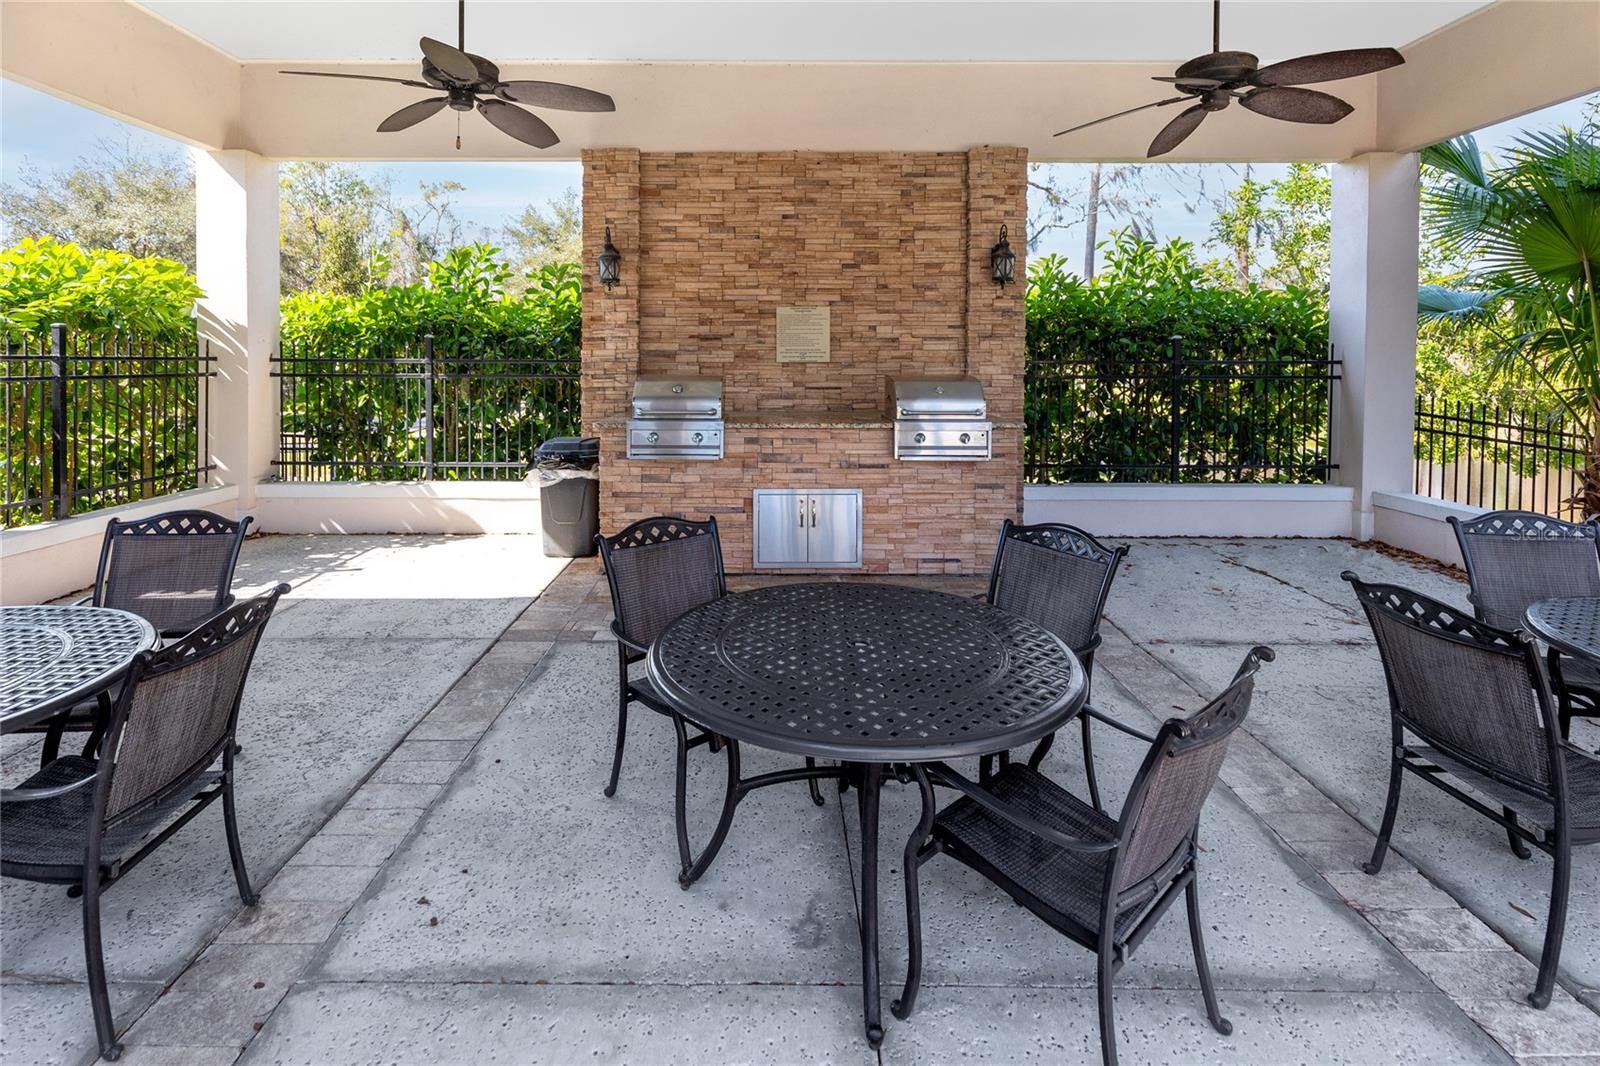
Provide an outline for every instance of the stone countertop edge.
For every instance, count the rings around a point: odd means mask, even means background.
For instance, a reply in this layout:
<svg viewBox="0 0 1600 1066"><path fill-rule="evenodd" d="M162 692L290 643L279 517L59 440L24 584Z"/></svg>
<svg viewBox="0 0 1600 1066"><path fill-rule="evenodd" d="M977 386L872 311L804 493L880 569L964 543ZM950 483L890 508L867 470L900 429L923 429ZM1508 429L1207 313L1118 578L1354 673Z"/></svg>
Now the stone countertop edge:
<svg viewBox="0 0 1600 1066"><path fill-rule="evenodd" d="M726 429L893 429L895 424L893 420L878 412L794 410L790 411L744 412L725 412L724 425ZM614 417L597 419L592 425L602 429L627 428L630 419ZM991 421L992 429L1023 429L1022 421Z"/></svg>

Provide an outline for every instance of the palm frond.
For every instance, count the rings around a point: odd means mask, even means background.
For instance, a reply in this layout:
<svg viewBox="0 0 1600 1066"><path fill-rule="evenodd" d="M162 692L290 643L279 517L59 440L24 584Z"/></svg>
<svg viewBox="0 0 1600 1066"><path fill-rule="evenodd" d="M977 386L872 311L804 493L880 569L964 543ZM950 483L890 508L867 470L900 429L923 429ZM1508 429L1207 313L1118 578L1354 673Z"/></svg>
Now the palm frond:
<svg viewBox="0 0 1600 1066"><path fill-rule="evenodd" d="M1504 291L1492 289L1457 289L1435 284L1420 285L1418 292L1418 320L1420 325L1449 328L1461 328L1490 321L1499 313L1505 297Z"/></svg>

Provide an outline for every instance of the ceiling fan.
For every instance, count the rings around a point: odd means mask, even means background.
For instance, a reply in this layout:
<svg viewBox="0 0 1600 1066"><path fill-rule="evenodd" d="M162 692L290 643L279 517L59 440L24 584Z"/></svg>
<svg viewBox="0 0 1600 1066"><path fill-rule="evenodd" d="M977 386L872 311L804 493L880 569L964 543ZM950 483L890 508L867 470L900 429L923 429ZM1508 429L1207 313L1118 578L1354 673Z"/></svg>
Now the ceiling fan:
<svg viewBox="0 0 1600 1066"><path fill-rule="evenodd" d="M281 74L388 82L418 88L440 90L445 94L421 100L401 108L378 124L377 132L395 132L415 125L447 107L459 113L475 109L500 131L535 148L547 148L559 142L557 134L545 121L516 104L579 112L614 112L615 104L609 95L581 87L555 82L527 80L501 81L499 67L488 59L464 51L465 0L458 0L458 45L454 47L425 35L419 40L423 57L420 81L369 75L311 71L285 70ZM457 149L461 147L458 116Z"/></svg>
<svg viewBox="0 0 1600 1066"><path fill-rule="evenodd" d="M1213 0L1213 52L1182 63L1171 77L1157 77L1151 80L1172 84L1180 95L1135 107L1060 131L1056 137L1140 111L1185 102L1193 103L1162 128L1150 145L1146 156L1153 158L1170 152L1192 134L1208 113L1223 110L1236 98L1244 108L1270 118L1299 123L1332 124L1354 111L1350 104L1330 94L1297 87L1305 84L1337 80L1373 73L1402 64L1405 59L1393 48L1352 49L1313 54L1260 67L1258 57L1247 52L1220 49L1220 0Z"/></svg>

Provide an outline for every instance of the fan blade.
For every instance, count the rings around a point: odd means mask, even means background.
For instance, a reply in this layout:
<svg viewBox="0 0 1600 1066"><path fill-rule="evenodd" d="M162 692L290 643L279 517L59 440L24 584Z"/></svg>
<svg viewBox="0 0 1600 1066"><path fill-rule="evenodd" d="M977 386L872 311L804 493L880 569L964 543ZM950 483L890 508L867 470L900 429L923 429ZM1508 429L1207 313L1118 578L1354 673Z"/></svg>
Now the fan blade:
<svg viewBox="0 0 1600 1066"><path fill-rule="evenodd" d="M1327 124L1338 122L1355 110L1350 104L1334 96L1313 90L1290 87L1266 87L1253 90L1239 97L1242 106L1251 111L1271 118L1298 123Z"/></svg>
<svg viewBox="0 0 1600 1066"><path fill-rule="evenodd" d="M421 50L428 61L441 72L453 79L466 84L475 83L479 78L479 68L470 56L464 52L443 42L427 37L422 37L419 42Z"/></svg>
<svg viewBox="0 0 1600 1066"><path fill-rule="evenodd" d="M1195 105L1180 113L1162 129L1152 141L1147 152L1147 157L1153 158L1170 152L1185 140L1200 124L1208 112L1202 105Z"/></svg>
<svg viewBox="0 0 1600 1066"><path fill-rule="evenodd" d="M1249 81L1258 86L1291 86L1337 80L1374 73L1403 64L1405 59L1393 48L1373 48L1335 51L1310 55L1287 60L1260 68Z"/></svg>
<svg viewBox="0 0 1600 1066"><path fill-rule="evenodd" d="M328 72L288 70L279 70L279 74L375 81L391 83L414 87L436 89L437 87L421 81L355 74Z"/></svg>
<svg viewBox="0 0 1600 1066"><path fill-rule="evenodd" d="M1215 79L1192 77L1169 77L1151 77L1155 81L1173 84L1180 87L1202 90L1220 87L1223 83Z"/></svg>
<svg viewBox="0 0 1600 1066"><path fill-rule="evenodd" d="M517 106L497 100L480 100L477 105L479 111L495 127L508 135L537 148L547 148L557 143L559 138L552 128L541 119Z"/></svg>
<svg viewBox="0 0 1600 1066"><path fill-rule="evenodd" d="M615 112L615 103L609 95L585 88L554 82L521 80L502 83L496 86L496 92L506 100L533 106L576 112Z"/></svg>
<svg viewBox="0 0 1600 1066"><path fill-rule="evenodd" d="M377 132L396 132L410 127L439 112L448 102L448 97L439 97L416 102L402 108L385 119L378 125Z"/></svg>
<svg viewBox="0 0 1600 1066"><path fill-rule="evenodd" d="M1148 109L1191 100L1190 96L1185 95L1166 99L1142 105L1096 119L1061 131L1053 135L1057 137L1074 132L1133 113Z"/></svg>

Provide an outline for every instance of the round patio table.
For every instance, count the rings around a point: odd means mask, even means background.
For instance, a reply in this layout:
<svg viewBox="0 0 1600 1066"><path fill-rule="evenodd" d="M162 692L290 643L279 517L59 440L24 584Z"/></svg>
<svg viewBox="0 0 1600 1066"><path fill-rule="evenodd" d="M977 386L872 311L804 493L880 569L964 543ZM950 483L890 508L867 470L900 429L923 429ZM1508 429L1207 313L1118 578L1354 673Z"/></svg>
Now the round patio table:
<svg viewBox="0 0 1600 1066"><path fill-rule="evenodd" d="M720 824L685 885L704 871L725 838L735 805L745 793L764 784L829 775L856 783L861 827L862 877L860 915L864 1013L867 1041L876 1048L883 1038L880 1002L877 883L879 794L885 772L921 785L925 823L932 822L931 789L919 764L1001 753L1035 742L1058 730L1078 713L1086 697L1085 671L1059 638L1031 622L973 599L901 585L832 582L774 586L724 597L683 614L656 639L647 658L648 677L663 698L684 718L729 741L730 782ZM791 770L736 782L738 741L800 756L838 760L841 769Z"/></svg>
<svg viewBox="0 0 1600 1066"><path fill-rule="evenodd" d="M36 724L113 684L129 667L137 654L154 646L158 637L149 622L135 614L107 608L44 605L0 607L0 735Z"/></svg>
<svg viewBox="0 0 1600 1066"><path fill-rule="evenodd" d="M1592 597L1542 599L1525 610L1524 620L1529 630L1553 647L1573 656L1600 663L1600 598Z"/></svg>

